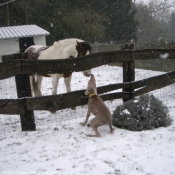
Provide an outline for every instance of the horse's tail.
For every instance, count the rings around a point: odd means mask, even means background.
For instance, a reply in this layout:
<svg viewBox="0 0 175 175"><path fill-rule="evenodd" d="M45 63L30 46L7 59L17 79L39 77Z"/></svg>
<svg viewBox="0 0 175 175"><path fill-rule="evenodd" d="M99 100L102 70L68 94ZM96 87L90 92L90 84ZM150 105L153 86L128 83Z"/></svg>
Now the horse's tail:
<svg viewBox="0 0 175 175"><path fill-rule="evenodd" d="M31 78L31 88L33 92L36 97L39 96L43 95L41 94L41 90L39 89L38 82L38 78L39 78L37 74L35 78L35 75L32 75Z"/></svg>

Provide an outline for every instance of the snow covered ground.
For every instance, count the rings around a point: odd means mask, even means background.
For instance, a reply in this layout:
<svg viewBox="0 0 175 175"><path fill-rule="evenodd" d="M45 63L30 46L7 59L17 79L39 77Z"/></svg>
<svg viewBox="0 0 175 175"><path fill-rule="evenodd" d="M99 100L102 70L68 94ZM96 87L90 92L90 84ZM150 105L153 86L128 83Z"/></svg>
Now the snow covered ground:
<svg viewBox="0 0 175 175"><path fill-rule="evenodd" d="M92 129L88 127L82 127L79 123L85 119L87 110L87 106L77 107L76 111L69 109L58 111L54 115L46 111L35 111L35 116L37 131L33 132L21 132L19 116L0 115L0 174L19 174L23 175L27 174L36 175L40 174L55 175L59 174L78 175L103 175L107 174L116 175L175 175L175 100L175 84L168 87L153 92L153 94L165 103L169 108L169 114L173 121L172 125L166 128L159 128L154 130L138 132L133 132L122 129L116 128L114 134L110 134L107 126L100 127L99 130L102 136L101 138L89 138L84 135L88 133L93 133ZM103 66L92 70L97 80L97 86L106 85L112 83L118 83L122 82L122 68L113 66ZM11 98L16 98L16 93L14 77L0 81L0 99ZM72 90L86 89L88 78L84 77L81 73L74 73L72 81ZM142 70L136 69L136 80L157 75L164 73L160 72ZM43 91L44 95L51 95L51 79L45 78L43 85ZM114 100L106 103L112 114L117 105L121 104L122 100ZM58 93L65 93L64 80L60 80L58 89Z"/></svg>

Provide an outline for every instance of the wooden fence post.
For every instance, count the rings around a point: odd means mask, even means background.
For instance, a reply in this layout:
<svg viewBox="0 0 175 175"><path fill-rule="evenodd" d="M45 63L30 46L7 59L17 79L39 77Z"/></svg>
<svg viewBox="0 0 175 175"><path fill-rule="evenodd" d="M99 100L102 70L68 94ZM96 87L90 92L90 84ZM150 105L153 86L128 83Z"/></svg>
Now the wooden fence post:
<svg viewBox="0 0 175 175"><path fill-rule="evenodd" d="M18 98L31 97L31 92L29 76L28 74L20 74L15 76L16 84L17 94ZM25 114L23 116L22 114L20 115L21 125L22 131L35 131L36 129L35 121L34 116L34 112L31 110L27 110L27 108L26 99L24 103L25 110ZM5 61L19 59L27 59L27 54L23 54L22 53L18 54L13 54L13 56L9 58L6 56L2 57L3 62ZM21 72L22 70L22 61L21 63Z"/></svg>
<svg viewBox="0 0 175 175"><path fill-rule="evenodd" d="M133 44L125 44L123 48L121 48L123 49L121 50L130 51L130 61L124 62L123 63L123 83L126 82L130 82L135 80L135 64L133 60L132 59L131 49L132 51L134 46ZM132 95L134 91L133 86L132 88L132 83L129 88L123 88L123 92L129 92L130 94L130 98L123 98L123 102L126 102L128 100L133 99L133 95Z"/></svg>
<svg viewBox="0 0 175 175"><path fill-rule="evenodd" d="M18 98L29 97L31 97L31 93L30 82L29 75L27 74L20 74L15 76L17 92ZM27 106L26 101L25 99L25 114L20 116L22 131L35 131L36 129L35 121L34 116L34 111L31 110L27 110ZM14 59L27 59L27 55L25 54L20 54L19 53L20 57L14 57ZM21 67L22 69L22 65L21 63Z"/></svg>

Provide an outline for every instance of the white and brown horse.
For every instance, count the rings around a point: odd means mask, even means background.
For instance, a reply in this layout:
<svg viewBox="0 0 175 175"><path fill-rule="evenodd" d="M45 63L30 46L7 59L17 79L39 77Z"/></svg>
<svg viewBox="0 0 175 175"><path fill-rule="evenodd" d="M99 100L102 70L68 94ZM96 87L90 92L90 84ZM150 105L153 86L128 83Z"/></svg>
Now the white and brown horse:
<svg viewBox="0 0 175 175"><path fill-rule="evenodd" d="M42 60L55 59L59 59L74 58L79 57L90 54L91 52L91 47L88 43L84 41L79 39L74 38L72 39L66 39L56 42L51 46L34 45L29 47L24 51L29 54L28 55L29 59L34 60ZM50 74L46 75L48 77L52 77L52 84L53 88L52 91L52 95L56 95L57 94L57 90L59 79L64 76L64 84L65 82L67 92L71 92L71 88L70 84L72 75L72 73L65 73L63 74ZM43 75L37 75L39 74L35 75L31 75L30 78L31 89L33 93L33 95L38 96L42 96L41 89L41 85L43 77ZM92 70L88 70L83 72L84 76L90 76Z"/></svg>

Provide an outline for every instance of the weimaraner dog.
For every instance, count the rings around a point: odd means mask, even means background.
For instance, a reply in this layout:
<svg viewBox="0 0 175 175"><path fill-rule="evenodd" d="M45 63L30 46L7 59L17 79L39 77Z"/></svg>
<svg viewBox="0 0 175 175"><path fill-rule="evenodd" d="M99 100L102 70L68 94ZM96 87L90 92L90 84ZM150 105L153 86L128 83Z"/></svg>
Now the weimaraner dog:
<svg viewBox="0 0 175 175"><path fill-rule="evenodd" d="M88 134L85 136L92 137L100 137L100 134L97 129L100 126L105 125L109 125L111 135L114 131L114 130L112 127L112 118L111 114L109 110L101 98L97 94L96 83L95 78L93 74L91 74L91 77L88 83L88 86L86 92L85 90L85 95L89 95L88 106L88 110L87 115L85 121L86 122L80 123L82 126L85 126L87 123L91 112L95 117L90 121L90 125L95 132L95 135Z"/></svg>

